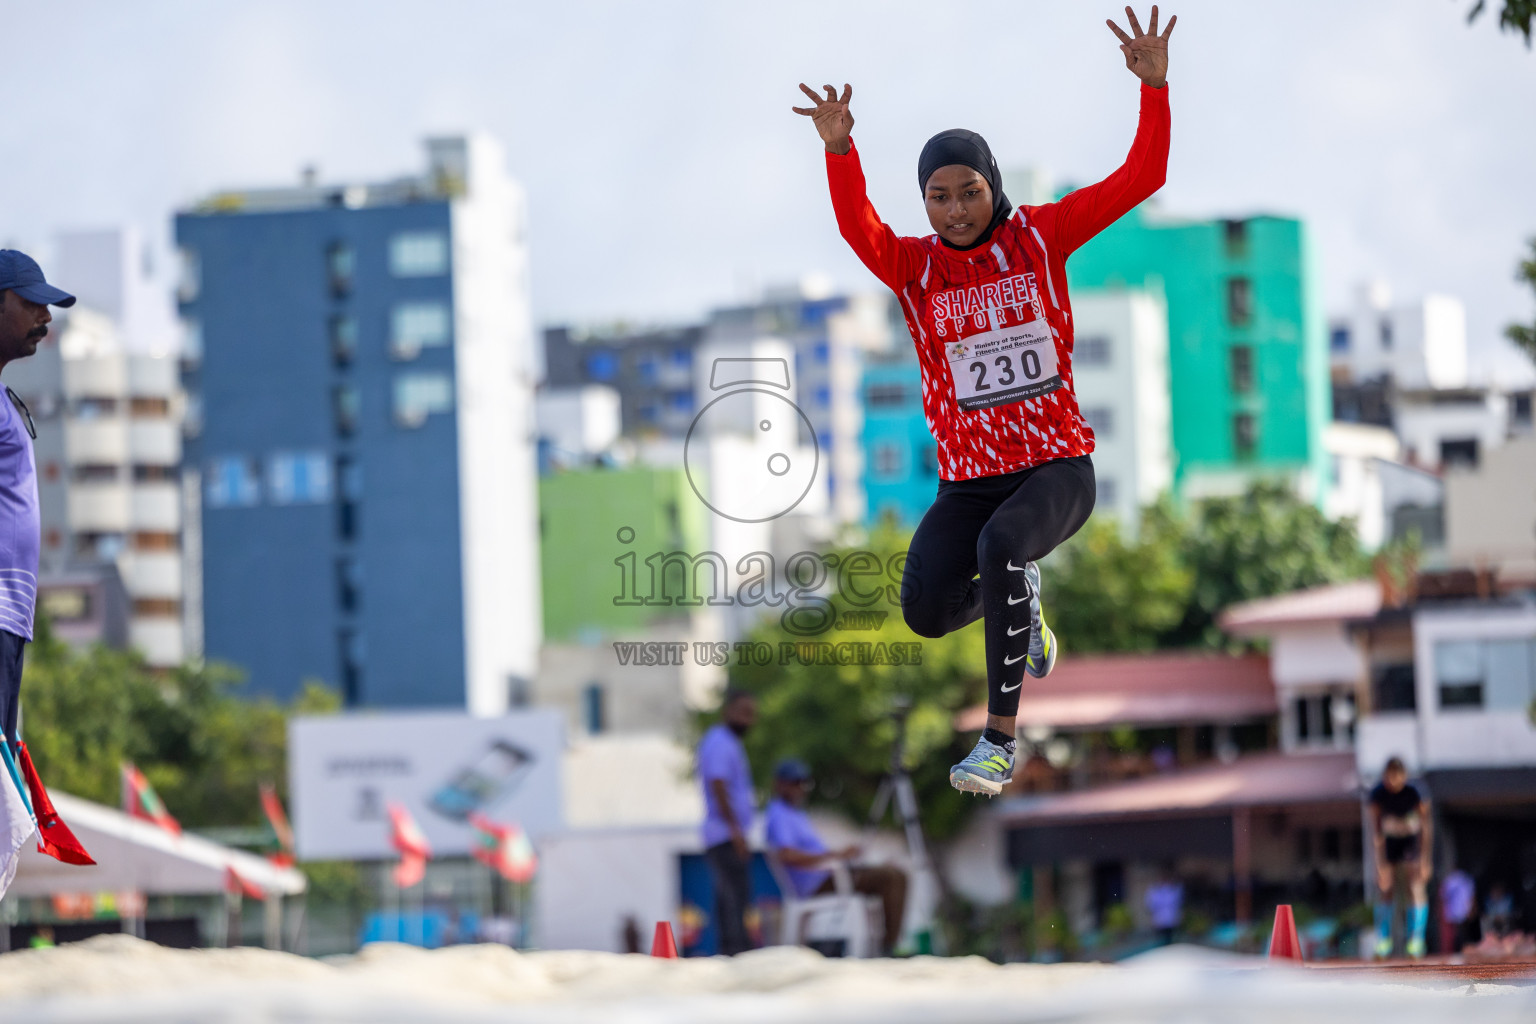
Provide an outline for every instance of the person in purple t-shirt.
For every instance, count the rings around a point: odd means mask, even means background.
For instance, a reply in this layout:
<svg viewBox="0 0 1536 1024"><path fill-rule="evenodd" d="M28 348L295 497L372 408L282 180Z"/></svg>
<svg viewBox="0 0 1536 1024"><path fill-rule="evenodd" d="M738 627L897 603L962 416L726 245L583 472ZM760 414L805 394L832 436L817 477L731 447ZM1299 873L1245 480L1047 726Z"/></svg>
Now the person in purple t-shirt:
<svg viewBox="0 0 1536 1024"><path fill-rule="evenodd" d="M713 880L720 953L731 955L753 948L743 920L750 898L750 849L746 835L752 823L754 799L750 765L742 740L756 720L756 699L746 691L731 689L725 692L721 708L721 721L706 731L697 748L697 767L705 802L703 830L704 855Z"/></svg>
<svg viewBox="0 0 1536 1024"><path fill-rule="evenodd" d="M803 897L835 891L832 873L826 865L835 860L851 861L861 855L860 847L853 846L831 851L819 836L803 808L813 783L809 767L797 759L786 759L776 766L774 776L774 796L765 813L766 844L781 863L798 896ZM850 865L849 871L853 889L856 893L880 897L883 914L883 954L890 956L899 938L906 904L908 880L902 869L889 865L861 866Z"/></svg>
<svg viewBox="0 0 1536 1024"><path fill-rule="evenodd" d="M0 404L0 732L8 742L17 744L20 688L24 645L32 639L40 543L39 500L31 439L37 436L29 412L19 398L6 386L6 401ZM48 284L35 260L15 250L0 249L0 372L11 362L34 355L52 319L48 306L69 307L76 298Z"/></svg>

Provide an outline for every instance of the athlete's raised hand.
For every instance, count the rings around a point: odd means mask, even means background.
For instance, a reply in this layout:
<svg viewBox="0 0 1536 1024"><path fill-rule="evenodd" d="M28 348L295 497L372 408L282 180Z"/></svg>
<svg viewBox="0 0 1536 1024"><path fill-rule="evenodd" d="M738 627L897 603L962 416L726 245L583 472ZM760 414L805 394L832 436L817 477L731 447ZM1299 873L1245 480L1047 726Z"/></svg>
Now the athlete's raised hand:
<svg viewBox="0 0 1536 1024"><path fill-rule="evenodd" d="M799 87L815 103L812 108L792 107L793 112L811 117L827 151L840 155L847 154L851 148L850 135L854 120L849 108L851 97L851 85L845 84L841 98L832 85L823 86L826 94L824 98L802 82Z"/></svg>
<svg viewBox="0 0 1536 1024"><path fill-rule="evenodd" d="M1106 23L1120 40L1127 67L1148 86L1161 89L1165 84L1168 60L1167 41L1176 23L1176 16L1171 16L1162 35L1158 35L1158 7L1153 5L1148 29L1144 32L1132 8L1127 5L1125 12L1135 36L1128 35L1111 19Z"/></svg>

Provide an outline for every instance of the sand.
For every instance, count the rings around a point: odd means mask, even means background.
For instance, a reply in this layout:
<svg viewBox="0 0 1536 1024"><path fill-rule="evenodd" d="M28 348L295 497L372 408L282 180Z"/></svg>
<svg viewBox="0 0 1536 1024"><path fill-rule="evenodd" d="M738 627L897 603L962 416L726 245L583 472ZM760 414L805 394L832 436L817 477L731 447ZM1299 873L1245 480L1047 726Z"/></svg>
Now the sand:
<svg viewBox="0 0 1536 1024"><path fill-rule="evenodd" d="M356 955L320 961L258 949L174 951L126 936L110 935L56 948L18 951L0 956L0 1019L26 1022L200 1024L231 1022L569 1022L596 1020L618 1024L715 1024L719 1022L982 1022L1188 1022L1218 1021L1427 1024L1471 1013L1482 1024L1536 1020L1536 985L1472 985L1453 980L1415 986L1360 976L1344 980L1309 971L1175 947L1123 965L994 965L978 958L859 961L829 960L805 949L772 948L737 957L675 961L578 951L518 953L502 946L460 946L431 952L389 943L369 946Z"/></svg>

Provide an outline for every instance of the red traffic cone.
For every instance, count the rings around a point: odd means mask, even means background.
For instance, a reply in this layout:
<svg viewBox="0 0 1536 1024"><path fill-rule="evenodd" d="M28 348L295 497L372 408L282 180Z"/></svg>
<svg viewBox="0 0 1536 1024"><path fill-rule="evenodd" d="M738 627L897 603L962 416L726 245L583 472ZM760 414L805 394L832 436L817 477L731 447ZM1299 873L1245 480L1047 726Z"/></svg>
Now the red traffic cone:
<svg viewBox="0 0 1536 1024"><path fill-rule="evenodd" d="M1268 958L1300 961L1304 959L1291 904L1277 905L1274 925L1268 949Z"/></svg>
<svg viewBox="0 0 1536 1024"><path fill-rule="evenodd" d="M656 923L651 953L651 957L675 959L679 956L671 925L666 920Z"/></svg>

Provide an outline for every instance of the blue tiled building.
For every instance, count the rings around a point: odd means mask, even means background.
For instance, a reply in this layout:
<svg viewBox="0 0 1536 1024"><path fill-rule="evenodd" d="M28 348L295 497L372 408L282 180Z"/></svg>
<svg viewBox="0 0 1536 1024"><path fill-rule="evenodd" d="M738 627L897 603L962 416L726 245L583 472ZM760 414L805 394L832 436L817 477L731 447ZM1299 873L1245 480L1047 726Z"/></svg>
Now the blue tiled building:
<svg viewBox="0 0 1536 1024"><path fill-rule="evenodd" d="M175 221L184 263L181 307L190 340L183 376L191 405L185 463L189 480L200 480L196 528L205 654L246 669L252 691L287 698L313 679L339 689L350 706L446 706L492 714L505 708L509 691L536 668L539 622L535 474L529 434L533 357L525 294L521 196L487 139L431 141L427 175L372 186L304 187L215 195Z"/></svg>
<svg viewBox="0 0 1536 1024"><path fill-rule="evenodd" d="M890 359L866 363L863 374L865 484L870 525L892 518L903 528L914 529L935 498L939 479L936 444L929 430L922 408L920 368L910 347L901 347Z"/></svg>

